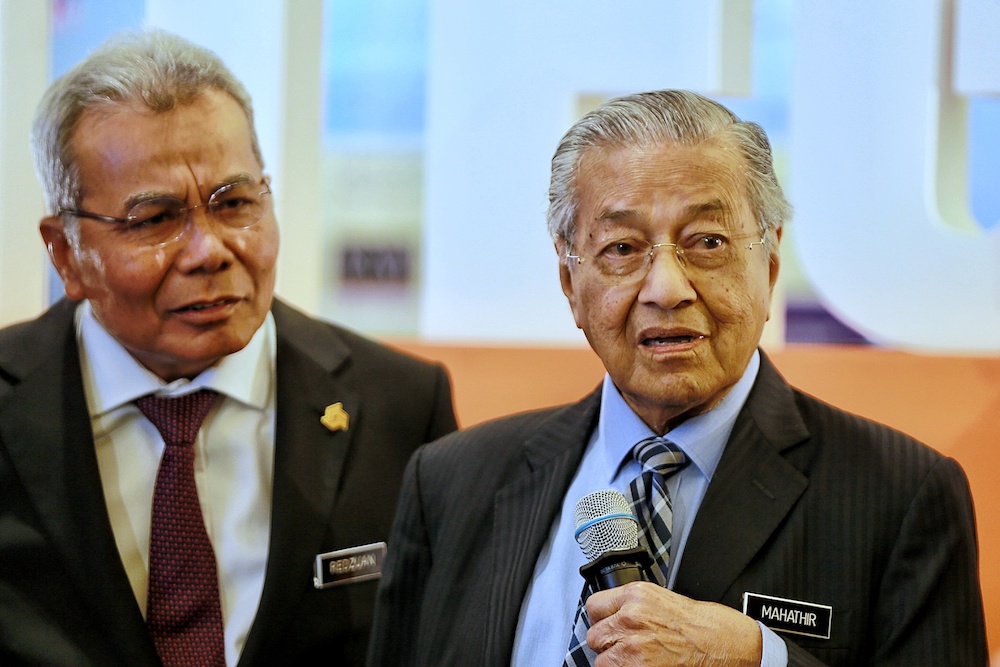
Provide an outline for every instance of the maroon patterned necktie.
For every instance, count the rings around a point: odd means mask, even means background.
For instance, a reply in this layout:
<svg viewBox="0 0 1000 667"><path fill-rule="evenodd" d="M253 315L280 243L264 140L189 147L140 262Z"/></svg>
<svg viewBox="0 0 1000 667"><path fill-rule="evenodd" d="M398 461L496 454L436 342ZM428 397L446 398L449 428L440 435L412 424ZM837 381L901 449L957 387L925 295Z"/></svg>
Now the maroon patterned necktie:
<svg viewBox="0 0 1000 667"><path fill-rule="evenodd" d="M158 429L166 445L158 470L153 497L149 561L147 625L164 667L225 667L224 636L215 555L205 527L194 478L194 443L202 423L218 396L215 391L203 390L175 398L143 397L136 400L138 408Z"/></svg>

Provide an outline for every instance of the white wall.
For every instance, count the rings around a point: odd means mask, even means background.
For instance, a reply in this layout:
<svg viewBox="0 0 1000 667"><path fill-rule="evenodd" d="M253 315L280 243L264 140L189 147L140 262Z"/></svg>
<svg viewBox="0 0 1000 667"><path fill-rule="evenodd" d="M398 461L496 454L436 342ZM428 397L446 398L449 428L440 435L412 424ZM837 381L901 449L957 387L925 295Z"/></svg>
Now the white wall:
<svg viewBox="0 0 1000 667"><path fill-rule="evenodd" d="M37 183L28 145L29 131L35 103L44 91L48 68L48 3L17 0L0 0L0 325L29 318L39 312L45 302L45 286L47 263L37 226L43 208L41 190Z"/></svg>

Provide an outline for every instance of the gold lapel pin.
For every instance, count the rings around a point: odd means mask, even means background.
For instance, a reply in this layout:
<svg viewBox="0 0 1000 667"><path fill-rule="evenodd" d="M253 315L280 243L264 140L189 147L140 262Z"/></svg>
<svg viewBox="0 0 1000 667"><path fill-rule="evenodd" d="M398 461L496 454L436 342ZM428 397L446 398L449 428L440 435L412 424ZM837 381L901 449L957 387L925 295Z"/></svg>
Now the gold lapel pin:
<svg viewBox="0 0 1000 667"><path fill-rule="evenodd" d="M325 412L320 421L325 427L331 431L347 430L349 425L349 415L345 410L341 402L337 402L326 407Z"/></svg>

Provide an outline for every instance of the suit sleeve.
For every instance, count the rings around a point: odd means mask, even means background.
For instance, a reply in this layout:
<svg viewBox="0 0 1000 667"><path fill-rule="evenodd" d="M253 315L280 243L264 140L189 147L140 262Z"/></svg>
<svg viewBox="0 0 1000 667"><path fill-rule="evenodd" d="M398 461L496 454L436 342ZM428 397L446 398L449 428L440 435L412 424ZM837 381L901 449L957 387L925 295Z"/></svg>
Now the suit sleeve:
<svg viewBox="0 0 1000 667"><path fill-rule="evenodd" d="M978 576L978 549L971 494L965 475L953 459L942 459L931 468L907 510L885 567L873 616L871 665L945 665L985 667L988 663L984 615ZM788 641L789 665L793 667L811 667L822 664L800 647Z"/></svg>
<svg viewBox="0 0 1000 667"><path fill-rule="evenodd" d="M942 459L930 471L905 516L881 586L875 633L877 644L873 664L987 665L987 660L984 615L978 576L978 548L971 492L963 471L953 459Z"/></svg>
<svg viewBox="0 0 1000 667"><path fill-rule="evenodd" d="M431 554L418 481L422 450L418 450L408 463L404 476L399 502L388 544L388 550L378 590L368 663L369 667L400 667L419 664L416 654L416 645L420 623L420 613L425 584L431 565Z"/></svg>
<svg viewBox="0 0 1000 667"><path fill-rule="evenodd" d="M454 406L450 380L445 368L437 364L435 368L434 381L434 400L431 419L423 442L431 442L458 429Z"/></svg>

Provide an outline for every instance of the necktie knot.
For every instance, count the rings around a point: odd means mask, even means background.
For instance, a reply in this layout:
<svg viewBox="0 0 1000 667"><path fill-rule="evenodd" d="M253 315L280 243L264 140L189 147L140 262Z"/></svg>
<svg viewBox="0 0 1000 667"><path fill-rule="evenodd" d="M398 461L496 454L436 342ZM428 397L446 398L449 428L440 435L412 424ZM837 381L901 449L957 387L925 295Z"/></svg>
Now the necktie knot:
<svg viewBox="0 0 1000 667"><path fill-rule="evenodd" d="M665 439L657 437L647 439L640 442L633 448L633 457L640 465L644 472L652 472L663 477L667 477L683 468L689 461L684 453L673 443Z"/></svg>
<svg viewBox="0 0 1000 667"><path fill-rule="evenodd" d="M176 397L159 397L150 395L139 398L135 402L139 409L157 428L167 446L190 445L194 443L203 421L214 404L219 393L208 389L202 389L192 393Z"/></svg>

